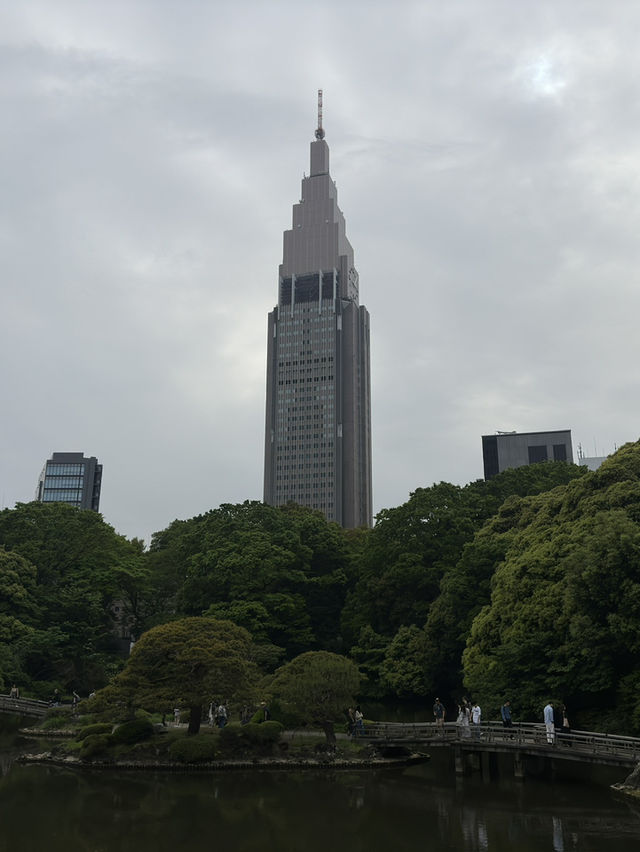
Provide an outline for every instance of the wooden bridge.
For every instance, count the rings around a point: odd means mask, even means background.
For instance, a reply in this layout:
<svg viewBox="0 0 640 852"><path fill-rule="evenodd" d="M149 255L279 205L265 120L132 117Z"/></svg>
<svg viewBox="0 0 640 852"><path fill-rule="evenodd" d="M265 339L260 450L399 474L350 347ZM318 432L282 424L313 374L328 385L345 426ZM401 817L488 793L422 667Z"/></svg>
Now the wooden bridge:
<svg viewBox="0 0 640 852"><path fill-rule="evenodd" d="M506 728L500 723L489 722L476 726L464 727L450 722L439 727L434 723L368 723L363 737L380 749L405 748L452 749L455 757L456 773L463 774L472 755L482 760L482 755L511 754L514 760L514 773L520 777L524 774L524 760L534 758L570 761L580 763L630 768L640 763L640 739L622 736L577 730L569 733L555 733L553 744L548 742L545 726L541 724L514 723L513 727Z"/></svg>
<svg viewBox="0 0 640 852"><path fill-rule="evenodd" d="M33 699L15 698L0 695L0 713L16 715L27 717L43 717L46 713L50 705L46 702Z"/></svg>

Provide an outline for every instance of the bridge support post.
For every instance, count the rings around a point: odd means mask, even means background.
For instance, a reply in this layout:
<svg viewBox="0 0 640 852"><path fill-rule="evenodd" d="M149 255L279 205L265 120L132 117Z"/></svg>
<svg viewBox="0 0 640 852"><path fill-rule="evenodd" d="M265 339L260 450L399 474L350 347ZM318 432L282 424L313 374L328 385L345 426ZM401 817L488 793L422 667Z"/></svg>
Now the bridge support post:
<svg viewBox="0 0 640 852"><path fill-rule="evenodd" d="M462 750L459 746L454 746L454 753L455 771L456 775L461 776L465 774L465 765L464 756Z"/></svg>
<svg viewBox="0 0 640 852"><path fill-rule="evenodd" d="M484 783L490 783L492 775L495 774L495 768L492 774L492 764L494 761L495 755L488 752L481 752L479 756L481 768L481 775Z"/></svg>
<svg viewBox="0 0 640 852"><path fill-rule="evenodd" d="M514 763L514 775L515 779L519 780L523 780L525 774L524 767L524 763L523 756L521 752L515 752L513 757Z"/></svg>

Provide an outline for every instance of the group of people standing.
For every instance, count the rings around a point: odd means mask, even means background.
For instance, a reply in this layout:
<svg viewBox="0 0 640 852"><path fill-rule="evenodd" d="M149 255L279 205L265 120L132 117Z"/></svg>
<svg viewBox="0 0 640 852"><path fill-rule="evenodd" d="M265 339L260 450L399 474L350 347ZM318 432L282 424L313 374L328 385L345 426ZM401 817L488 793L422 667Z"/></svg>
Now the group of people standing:
<svg viewBox="0 0 640 852"><path fill-rule="evenodd" d="M482 710L477 701L471 702L464 696L458 706L458 711L456 723L461 729L461 736L480 736L480 730L482 715ZM549 701L543 711L548 743L554 743L557 731L566 734L571 732L565 705L559 702L553 703ZM436 697L433 710L436 726L443 729L446 716L446 710L440 699ZM500 711L503 727L508 728L513 727L512 713L510 701L506 700L501 707Z"/></svg>
<svg viewBox="0 0 640 852"><path fill-rule="evenodd" d="M482 715L481 707L477 701L471 702L464 696L458 706L458 711L456 720L456 724L460 727L462 736L470 736L472 732L474 736L479 737ZM437 727L443 729L444 723L446 719L446 708L437 696L433 706L433 713Z"/></svg>
<svg viewBox="0 0 640 852"><path fill-rule="evenodd" d="M456 722L461 728L461 736L470 736L472 732L474 737L480 738L480 728L482 716L482 711L480 706L477 701L470 702L466 697L463 697L461 702L458 706L458 713Z"/></svg>
<svg viewBox="0 0 640 852"><path fill-rule="evenodd" d="M215 726L219 728L224 728L228 720L228 710L226 705L223 701L218 704L215 700L210 703L208 711L208 724L211 726Z"/></svg>
<svg viewBox="0 0 640 852"><path fill-rule="evenodd" d="M354 708L350 706L347 711L348 734L355 737L364 735L365 731L364 726L364 717L359 705Z"/></svg>

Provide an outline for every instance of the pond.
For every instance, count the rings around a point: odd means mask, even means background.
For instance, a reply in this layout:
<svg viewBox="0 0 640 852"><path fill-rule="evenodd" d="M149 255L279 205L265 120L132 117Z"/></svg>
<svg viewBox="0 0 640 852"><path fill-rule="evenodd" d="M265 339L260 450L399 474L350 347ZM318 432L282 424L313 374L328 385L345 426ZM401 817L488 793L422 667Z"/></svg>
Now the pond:
<svg viewBox="0 0 640 852"><path fill-rule="evenodd" d="M186 773L121 772L108 770L79 770L40 765L11 765L10 755L4 755L0 785L0 852L43 849L47 852L211 852L218 849L233 852L384 852L399 850L529 852L541 850L599 852L607 848L622 852L640 849L640 807L611 793L606 785L536 780L517 782L507 775L488 784L477 776L455 779L446 760L402 769L355 771L238 771Z"/></svg>

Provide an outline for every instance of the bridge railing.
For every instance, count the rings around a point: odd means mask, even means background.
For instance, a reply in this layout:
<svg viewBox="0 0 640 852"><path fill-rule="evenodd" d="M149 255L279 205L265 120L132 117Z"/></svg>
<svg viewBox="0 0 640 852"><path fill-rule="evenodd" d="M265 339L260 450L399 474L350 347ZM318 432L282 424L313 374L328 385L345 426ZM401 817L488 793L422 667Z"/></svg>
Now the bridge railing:
<svg viewBox="0 0 640 852"><path fill-rule="evenodd" d="M506 728L499 722L482 723L478 726L463 726L449 722L439 726L434 722L412 723L376 722L367 724L364 736L372 742L391 745L432 744L499 744L510 748L517 747L554 746L558 748L571 748L584 753L620 756L640 761L640 739L624 736L577 730L566 733L559 731L554 734L551 744L544 725L535 723L514 723L512 727Z"/></svg>
<svg viewBox="0 0 640 852"><path fill-rule="evenodd" d="M0 695L0 712L29 716L44 716L49 708L49 703L35 699L17 698Z"/></svg>

